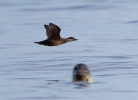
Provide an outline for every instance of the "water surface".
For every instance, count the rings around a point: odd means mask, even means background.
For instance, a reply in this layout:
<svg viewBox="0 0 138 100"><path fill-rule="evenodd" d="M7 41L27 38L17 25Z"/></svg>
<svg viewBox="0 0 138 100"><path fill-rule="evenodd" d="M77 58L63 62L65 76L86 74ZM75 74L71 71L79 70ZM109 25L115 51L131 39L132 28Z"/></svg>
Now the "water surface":
<svg viewBox="0 0 138 100"><path fill-rule="evenodd" d="M0 57L0 100L52 100L54 99L59 100L102 100L136 100L138 97L138 89L137 85L138 81L138 34L138 12L138 0L111 0L113 1L105 0L78 0L74 1L68 0L57 0L59 1L52 0L48 1L44 0L23 0L25 1L14 0L14 2L9 0L0 1L0 11L1 15L0 20L0 52L1 50ZM44 24L48 24L50 22L57 24L61 29L61 37L68 37L73 36L80 40L73 42L67 43L59 46L51 47L34 44L34 42L46 39L45 30L43 26ZM78 85L71 84L72 78L72 70L74 66L79 63L84 63L88 65L93 77L94 83L87 87L83 87ZM58 80L56 81L47 81L49 80Z"/></svg>

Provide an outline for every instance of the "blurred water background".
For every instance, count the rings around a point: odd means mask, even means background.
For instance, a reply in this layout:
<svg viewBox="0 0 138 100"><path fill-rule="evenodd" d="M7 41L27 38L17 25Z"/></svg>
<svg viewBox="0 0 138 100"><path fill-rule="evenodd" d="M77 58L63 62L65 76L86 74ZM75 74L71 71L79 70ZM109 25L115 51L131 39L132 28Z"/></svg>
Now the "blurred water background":
<svg viewBox="0 0 138 100"><path fill-rule="evenodd" d="M138 81L138 0L76 0L74 1L68 0L2 0L0 2L0 100L136 100L138 97L138 89L137 85ZM34 42L46 39L45 30L43 26L44 24L48 24L50 22L57 24L61 29L61 36L64 38L72 36L80 40L74 42L70 42L62 45L51 47L34 44ZM87 87L83 87L69 83L72 81L72 70L74 66L79 63L83 63L88 65L93 77L94 83ZM47 81L49 80L58 80L56 81Z"/></svg>

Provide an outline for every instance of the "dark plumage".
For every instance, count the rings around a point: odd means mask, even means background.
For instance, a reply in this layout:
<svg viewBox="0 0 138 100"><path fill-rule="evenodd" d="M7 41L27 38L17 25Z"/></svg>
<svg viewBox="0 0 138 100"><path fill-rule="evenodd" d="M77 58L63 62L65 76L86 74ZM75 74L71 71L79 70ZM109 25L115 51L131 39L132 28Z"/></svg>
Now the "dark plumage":
<svg viewBox="0 0 138 100"><path fill-rule="evenodd" d="M33 42L41 45L52 46L56 46L64 43L73 41L78 40L73 37L66 38L62 38L60 37L60 33L61 29L56 25L52 23L49 23L49 25L44 25L44 26L46 30L47 39L39 42Z"/></svg>

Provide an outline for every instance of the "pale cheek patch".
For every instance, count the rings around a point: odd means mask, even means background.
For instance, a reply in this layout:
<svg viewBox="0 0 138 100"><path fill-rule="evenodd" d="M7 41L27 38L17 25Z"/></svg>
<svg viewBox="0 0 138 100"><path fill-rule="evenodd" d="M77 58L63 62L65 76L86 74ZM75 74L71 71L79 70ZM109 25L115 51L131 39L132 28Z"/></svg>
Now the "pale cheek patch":
<svg viewBox="0 0 138 100"><path fill-rule="evenodd" d="M68 39L69 42L70 40L70 42L74 40L70 39Z"/></svg>

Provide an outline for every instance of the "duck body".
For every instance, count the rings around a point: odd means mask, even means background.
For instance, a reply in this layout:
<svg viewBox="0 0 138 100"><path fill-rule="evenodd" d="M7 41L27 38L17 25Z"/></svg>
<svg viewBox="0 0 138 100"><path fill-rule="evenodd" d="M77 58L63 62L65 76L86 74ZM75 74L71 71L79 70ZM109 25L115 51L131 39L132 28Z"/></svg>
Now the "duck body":
<svg viewBox="0 0 138 100"><path fill-rule="evenodd" d="M60 33L61 29L56 25L52 23L49 23L49 25L44 25L44 26L46 30L47 39L42 41L37 42L33 42L41 45L50 46L55 46L66 43L67 42L69 42L77 40L78 39L76 39L73 37L66 38L62 38L60 37Z"/></svg>
<svg viewBox="0 0 138 100"><path fill-rule="evenodd" d="M34 42L41 45L50 46L56 46L67 42L66 39L47 39L42 41L36 42Z"/></svg>

